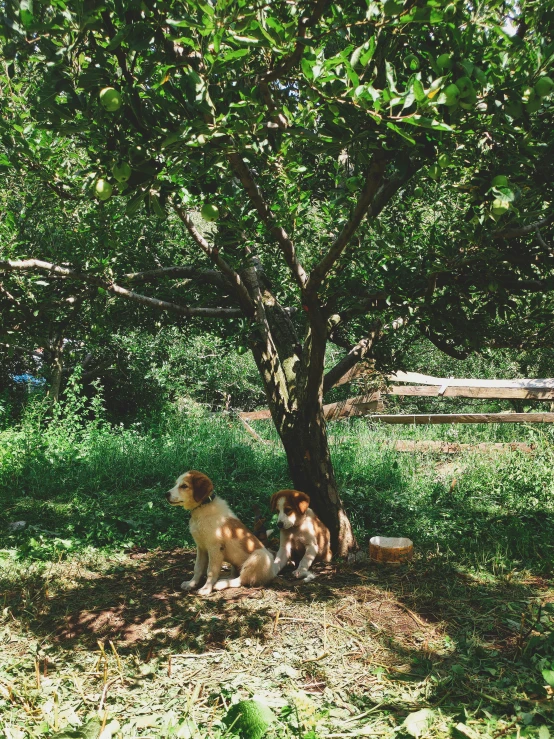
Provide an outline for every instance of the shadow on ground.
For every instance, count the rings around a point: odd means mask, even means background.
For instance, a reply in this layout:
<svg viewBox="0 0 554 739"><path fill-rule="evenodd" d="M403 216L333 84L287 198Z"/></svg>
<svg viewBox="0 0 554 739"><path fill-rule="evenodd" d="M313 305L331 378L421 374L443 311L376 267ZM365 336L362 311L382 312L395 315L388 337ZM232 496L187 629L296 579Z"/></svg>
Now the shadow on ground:
<svg viewBox="0 0 554 739"><path fill-rule="evenodd" d="M331 628L353 628L377 636L391 647L395 641L406 650L422 651L431 659L437 643L469 641L482 649L522 651L522 638L531 634L536 603L554 601L547 579L536 576L516 579L511 575L484 580L462 571L437 557L422 559L398 570L388 570L365 563L318 566L318 578L310 584L298 583L287 570L266 589L243 588L224 591L205 598L181 592L180 583L189 577L195 560L193 551L177 549L167 552L130 551L124 559L103 561L97 569L75 560L1 583L4 603L13 617L38 637L48 636L61 647L71 648L78 642L85 647L95 646L98 640L113 640L123 649L141 646L197 651L221 648L250 637L263 641L273 638L278 627L295 623L295 610L311 613L319 630L327 619Z"/></svg>

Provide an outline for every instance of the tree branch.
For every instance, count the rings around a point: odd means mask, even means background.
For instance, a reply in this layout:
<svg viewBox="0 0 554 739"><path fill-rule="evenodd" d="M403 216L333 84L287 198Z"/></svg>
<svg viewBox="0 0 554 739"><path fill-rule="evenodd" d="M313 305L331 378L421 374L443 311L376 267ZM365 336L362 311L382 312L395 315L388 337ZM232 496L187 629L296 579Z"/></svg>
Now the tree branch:
<svg viewBox="0 0 554 739"><path fill-rule="evenodd" d="M382 181L386 161L384 157L375 157L369 167L364 187L359 197L353 214L341 233L325 255L311 272L306 290L316 290L330 270L345 250L365 215L368 219L377 217L396 193L415 173L422 166L422 162L414 162L410 160L402 174L396 173L387 180Z"/></svg>
<svg viewBox="0 0 554 739"><path fill-rule="evenodd" d="M37 173L43 183L62 200L69 201L81 201L83 198L72 193L66 189L64 189L64 184L59 181L52 181L52 175L45 168L23 155L22 159L28 166L33 171Z"/></svg>
<svg viewBox="0 0 554 739"><path fill-rule="evenodd" d="M204 252L218 267L221 271L228 279L237 299L243 310L250 317L254 316L255 311L253 302L240 276L219 253L218 249L211 246L195 227L189 214L181 209L177 204L173 203L173 207L194 240Z"/></svg>
<svg viewBox="0 0 554 739"><path fill-rule="evenodd" d="M185 278L193 280L197 282L205 282L220 287L229 286L224 279L221 273L216 270L200 270L194 267L180 266L170 266L134 273L128 273L124 275L122 279L136 283L154 282L160 279L167 278L172 279Z"/></svg>
<svg viewBox="0 0 554 739"><path fill-rule="evenodd" d="M288 127L288 122L285 116L280 112L276 108L271 90L267 82L261 82L259 87L262 98L273 120L273 124L266 124L270 127L277 127L283 130Z"/></svg>
<svg viewBox="0 0 554 739"><path fill-rule="evenodd" d="M190 317L230 318L243 316L242 310L233 308L188 307L139 294L126 289L109 280L84 273L37 259L28 259L19 261L5 260L0 262L0 271L8 272L23 271L43 271L55 276L73 279L103 288L107 292L143 305L160 310L176 313L183 316Z"/></svg>
<svg viewBox="0 0 554 739"><path fill-rule="evenodd" d="M386 164L386 158L380 153L373 157L368 169L365 183L354 210L350 218L337 238L328 251L311 272L306 288L309 291L316 291L319 287L328 273L346 248L368 210L382 182Z"/></svg>
<svg viewBox="0 0 554 739"><path fill-rule="evenodd" d="M303 16L299 19L296 44L293 52L279 63L274 69L266 74L263 78L263 82L270 82L278 79L287 73L300 62L306 45L304 41L306 37L307 29L316 25L327 8L330 4L330 0L317 0L310 16Z"/></svg>
<svg viewBox="0 0 554 739"><path fill-rule="evenodd" d="M10 344L8 343L0 342L0 347L10 350L15 351L38 360L43 360L44 358L41 353L37 352L36 350L30 349L17 345Z"/></svg>
<svg viewBox="0 0 554 739"><path fill-rule="evenodd" d="M350 372L352 373L352 380L357 373L353 371L356 364L365 359L375 343L381 338L384 332L391 329L395 331L407 325L410 319L400 317L383 326L379 319L372 324L369 335L360 341L360 342L350 349L349 353L341 360L325 375L323 389L324 393L333 387L338 384L342 384L341 379Z"/></svg>
<svg viewBox="0 0 554 739"><path fill-rule="evenodd" d="M298 261L294 245L285 230L276 224L274 215L267 204L250 170L239 153L232 153L228 155L228 159L233 169L240 180L260 218L266 226L277 242L293 275L302 290L307 282L307 276L303 267Z"/></svg>
<svg viewBox="0 0 554 739"><path fill-rule="evenodd" d="M507 239L521 237L529 234L544 226L548 225L554 221L554 211L543 220L519 228L509 229L492 234L492 239L500 239L502 238Z"/></svg>
<svg viewBox="0 0 554 739"><path fill-rule="evenodd" d="M340 319L340 324L345 324L353 317L366 314L369 310L379 307L379 303L383 303L389 295L386 290L376 290L375 292L369 293L365 296L362 296L362 301L343 310L338 312L338 315Z"/></svg>
<svg viewBox="0 0 554 739"><path fill-rule="evenodd" d="M361 361L366 357L380 333L382 322L378 320L373 323L367 336L360 341L332 368L325 374L323 382L323 394L327 392L338 383L340 379L350 371Z"/></svg>
<svg viewBox="0 0 554 739"><path fill-rule="evenodd" d="M428 327L420 326L419 329L423 336L427 338L432 344L446 355L458 360L464 360L470 355L471 351L460 351L442 339Z"/></svg>

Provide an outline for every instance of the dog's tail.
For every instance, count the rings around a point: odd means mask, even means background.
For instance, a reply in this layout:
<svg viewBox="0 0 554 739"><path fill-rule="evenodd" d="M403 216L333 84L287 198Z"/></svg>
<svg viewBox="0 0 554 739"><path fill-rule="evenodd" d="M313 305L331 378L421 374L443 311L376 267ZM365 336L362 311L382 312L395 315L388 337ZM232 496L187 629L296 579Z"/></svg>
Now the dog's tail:
<svg viewBox="0 0 554 739"><path fill-rule="evenodd" d="M270 552L265 548L261 548L254 551L245 562L240 573L240 581L242 586L262 586L268 583L274 578L273 565L273 558Z"/></svg>

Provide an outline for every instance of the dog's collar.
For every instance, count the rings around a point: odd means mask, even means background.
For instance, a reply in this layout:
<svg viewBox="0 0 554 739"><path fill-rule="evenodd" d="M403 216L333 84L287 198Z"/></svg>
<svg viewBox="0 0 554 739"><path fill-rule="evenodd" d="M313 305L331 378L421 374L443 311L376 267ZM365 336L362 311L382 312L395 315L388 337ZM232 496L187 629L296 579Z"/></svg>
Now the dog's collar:
<svg viewBox="0 0 554 739"><path fill-rule="evenodd" d="M212 494L200 502L198 506L197 506L191 511L193 512L198 509L198 508L213 502L216 496L216 492L212 492Z"/></svg>

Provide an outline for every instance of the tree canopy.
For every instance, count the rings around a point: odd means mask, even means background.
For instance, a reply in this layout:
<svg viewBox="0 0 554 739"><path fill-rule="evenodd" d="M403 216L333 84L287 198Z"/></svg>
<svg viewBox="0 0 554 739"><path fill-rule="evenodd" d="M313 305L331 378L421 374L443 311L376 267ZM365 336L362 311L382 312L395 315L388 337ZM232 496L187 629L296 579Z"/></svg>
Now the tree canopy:
<svg viewBox="0 0 554 739"><path fill-rule="evenodd" d="M0 269L7 274L46 272L60 284L87 284L106 294L181 316L231 320L252 348L294 478L335 521L335 538L348 539L331 469L321 414L323 391L369 353L382 353L383 363L395 361L386 338L412 325L445 351L459 357L480 346L536 340L551 309L554 154L552 123L553 10L549 2L444 2L440 0L365 2L247 3L242 0L63 2L2 1L3 68L0 166L31 173L68 204L96 197L100 214L124 213L133 224L145 214L166 223L164 238L174 238L175 250L161 244L147 255L137 244L123 248L118 225L91 260L88 247L55 251L45 260L42 241L34 254L22 255L3 245ZM345 358L323 379L326 341L331 340L346 348ZM168 280L187 277L187 289L165 300Z"/></svg>

